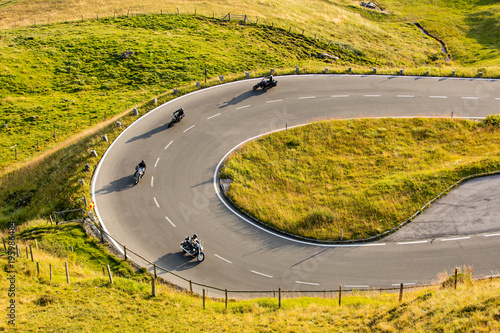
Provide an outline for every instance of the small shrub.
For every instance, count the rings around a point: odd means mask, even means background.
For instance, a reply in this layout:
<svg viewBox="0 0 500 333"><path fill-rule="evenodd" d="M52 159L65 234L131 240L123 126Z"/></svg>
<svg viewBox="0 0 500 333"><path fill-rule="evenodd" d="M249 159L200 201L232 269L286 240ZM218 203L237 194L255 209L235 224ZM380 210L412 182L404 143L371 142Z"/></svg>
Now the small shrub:
<svg viewBox="0 0 500 333"><path fill-rule="evenodd" d="M498 115L488 115L482 122L482 124L486 127L500 127L500 115L496 114Z"/></svg>

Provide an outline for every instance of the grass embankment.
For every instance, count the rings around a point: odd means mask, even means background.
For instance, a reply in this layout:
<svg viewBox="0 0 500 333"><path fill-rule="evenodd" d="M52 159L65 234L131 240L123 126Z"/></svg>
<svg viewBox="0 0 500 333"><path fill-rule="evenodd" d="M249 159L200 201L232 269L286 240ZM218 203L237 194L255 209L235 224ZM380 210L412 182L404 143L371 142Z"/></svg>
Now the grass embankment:
<svg viewBox="0 0 500 333"><path fill-rule="evenodd" d="M341 229L345 240L362 239L379 234L396 226L407 219L425 204L460 179L469 175L500 170L500 129L498 125L498 116L491 116L481 122L445 119L377 119L325 121L272 134L248 143L232 154L221 171L221 177L233 179L228 195L238 207L270 226L300 236L323 240L340 240Z"/></svg>
<svg viewBox="0 0 500 333"><path fill-rule="evenodd" d="M305 297L296 299L282 299L282 308L278 307L278 299L268 298L240 301L229 300L227 311L223 300L207 299L204 310L202 299L174 289L166 285L156 284L156 297L151 296L151 276L132 272L123 261L111 256L94 240L87 238L79 225L73 224L48 226L44 220L23 228L16 241L22 251L20 257L13 263L15 274L11 269L4 251L0 250L0 277L2 288L6 293L0 300L0 306L6 315L8 306L13 299L16 305L16 326L10 326L5 318L0 323L0 330L15 332L39 331L50 332L135 332L139 330L146 332L166 331L171 332L197 331L208 332L310 332L341 331L380 332L397 331L401 332L456 331L500 331L500 280L472 281L468 271L462 274L456 290L448 283L448 275L444 275L442 285L415 291L405 291L403 301L399 304L399 293L362 292L344 293L341 307L338 303L338 295L329 295L326 299ZM107 273L103 275L101 266L109 264L113 271L113 285L109 280ZM15 295L7 295L11 282L6 278L15 276ZM32 244L34 262L25 256L25 246ZM70 284L66 282L65 262L69 264ZM39 251L34 247L34 238L38 241ZM49 265L52 265L52 281L49 274ZM37 272L36 262L41 272Z"/></svg>

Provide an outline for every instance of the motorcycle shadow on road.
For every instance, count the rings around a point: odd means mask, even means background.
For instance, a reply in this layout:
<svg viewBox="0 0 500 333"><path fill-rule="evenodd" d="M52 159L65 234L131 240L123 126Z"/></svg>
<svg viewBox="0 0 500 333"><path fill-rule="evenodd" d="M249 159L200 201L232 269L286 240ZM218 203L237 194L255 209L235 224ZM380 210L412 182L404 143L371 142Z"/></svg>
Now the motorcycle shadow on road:
<svg viewBox="0 0 500 333"><path fill-rule="evenodd" d="M171 270L175 270L180 271L187 270L193 268L197 266L202 263L197 261L197 259L186 254L186 255L181 251L173 253L169 253L161 257L154 263L159 266Z"/></svg>
<svg viewBox="0 0 500 333"><path fill-rule="evenodd" d="M229 106L233 106L238 104L245 100L254 96L259 96L267 92L265 91L267 90L252 90L243 93L231 99L230 101L224 102L224 105L220 106L219 109L224 108Z"/></svg>
<svg viewBox="0 0 500 333"><path fill-rule="evenodd" d="M156 134L168 129L168 122L155 128L150 131L147 132L129 139L129 140L126 141L126 143L131 143L138 140L144 140L149 138Z"/></svg>
<svg viewBox="0 0 500 333"><path fill-rule="evenodd" d="M123 191L131 188L134 187L135 183L132 175L128 175L118 179L117 179L104 186L104 187L96 191L96 195L101 195L110 194L110 193Z"/></svg>

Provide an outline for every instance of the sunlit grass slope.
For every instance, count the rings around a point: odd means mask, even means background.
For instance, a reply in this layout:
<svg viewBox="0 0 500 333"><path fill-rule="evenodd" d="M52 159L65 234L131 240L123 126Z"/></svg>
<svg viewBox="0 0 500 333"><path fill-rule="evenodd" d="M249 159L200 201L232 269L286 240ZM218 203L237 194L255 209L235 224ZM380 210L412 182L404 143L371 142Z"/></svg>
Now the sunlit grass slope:
<svg viewBox="0 0 500 333"><path fill-rule="evenodd" d="M207 299L204 308L201 297L175 290L168 286L156 283L156 298L151 295L151 277L125 269L126 264L122 261L112 257L93 241L82 237L80 227L74 224L56 227L43 226L44 220L27 227L21 234L17 242L23 251L28 242L32 244L34 263L22 253L14 264L16 273L12 273L7 263L5 252L0 249L0 285L5 292L11 286L8 278L15 276L15 295L0 297L0 307L6 310L12 298L16 305L16 326L10 326L5 319L0 322L0 330L11 332L180 332L416 332L500 331L500 280L472 281L467 275L460 279L457 289L446 283L416 291L405 291L401 304L398 293L363 292L343 293L342 303L339 307L338 294L330 295L325 299L308 297L293 299L283 298L280 310L277 298L266 298L241 301L229 300L227 311L223 300ZM106 274L102 274L101 264L113 266L113 285ZM66 280L65 263L68 263L70 283ZM34 246L35 237L38 241L39 251ZM52 280L50 276L49 264L52 268ZM36 262L40 265L38 274Z"/></svg>
<svg viewBox="0 0 500 333"><path fill-rule="evenodd" d="M344 240L361 239L377 235L396 226L410 217L425 204L460 179L469 175L500 170L500 132L497 115L480 122L445 119L370 119L325 121L272 134L250 142L232 154L222 170L221 176L233 179L228 195L238 207L272 227L305 237L323 240L339 240L342 231Z"/></svg>

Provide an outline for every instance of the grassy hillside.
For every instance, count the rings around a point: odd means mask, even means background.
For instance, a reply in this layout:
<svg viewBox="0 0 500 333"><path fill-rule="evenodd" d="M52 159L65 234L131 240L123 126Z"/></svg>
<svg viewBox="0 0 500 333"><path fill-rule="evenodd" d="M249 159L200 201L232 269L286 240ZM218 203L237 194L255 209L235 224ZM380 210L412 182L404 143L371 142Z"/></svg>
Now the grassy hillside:
<svg viewBox="0 0 500 333"><path fill-rule="evenodd" d="M323 240L341 240L341 229L344 240L362 239L380 234L393 228L406 220L427 203L463 177L475 174L500 170L500 129L498 125L499 116L490 116L482 122L445 119L370 119L325 121L271 134L250 142L232 153L221 172L221 178L233 179L228 195L237 206L264 223L280 230L305 237Z"/></svg>
<svg viewBox="0 0 500 333"><path fill-rule="evenodd" d="M12 274L4 250L0 250L0 276L2 290L8 290L10 281L6 278L15 276L15 295L0 297L0 307L5 310L13 298L16 305L16 327L9 326L5 319L0 322L0 331L19 332L37 331L50 332L135 332L139 330L145 332L196 332L343 332L348 331L373 332L417 332L500 331L500 279L472 282L469 275L461 273L456 291L447 281L449 275L443 274L443 285L412 291L406 290L400 304L398 292L344 292L341 307L338 302L338 294L329 294L326 299L318 298L282 299L281 310L277 298L266 298L241 301L230 300L226 311L224 300L206 299L205 309L200 297L177 291L166 285L156 284L156 297L151 296L150 276L131 272L123 262L106 253L95 241L82 237L83 231L79 225L43 226L46 221L40 221L23 229L19 236L18 244L22 250L36 238L40 250L32 246L34 263L21 252L14 265L16 272ZM103 275L101 266L109 264L112 268L113 284L109 281L107 273ZM69 266L70 284L66 282L65 261ZM52 281L50 277L49 265L52 265ZM37 260L39 264L39 274L36 265Z"/></svg>
<svg viewBox="0 0 500 333"><path fill-rule="evenodd" d="M272 67L280 74L292 73L295 66L300 66L303 72L322 72L326 66L333 73L345 73L348 67L353 67L353 73L370 73L373 66L379 67L379 73L395 74L403 67L408 74L421 74L430 69L430 75L450 75L452 67L459 76L476 76L480 71L486 76L500 76L498 29L500 5L494 2L402 2L387 1L379 6L390 14L362 8L354 1L309 1L237 2L164 2L165 10L159 5L125 3L133 10L124 10L121 2L75 4L71 2L32 2L28 0L0 2L0 21L6 29L0 33L0 146L0 171L18 161L26 161L72 136L130 108L160 95L171 94L174 87L191 86L198 80L204 85L204 71L206 66L210 84L215 84L220 74L231 80L249 70L254 77L267 74ZM237 10L250 16L246 25L206 18ZM452 62L446 62L439 42L421 33L414 25L415 20L445 42L452 55ZM323 52L340 58L335 61L319 58ZM72 17L79 19L67 24L53 24ZM46 13L46 19L31 20L41 12ZM127 49L135 53L129 58L121 57ZM165 15L177 12L191 15Z"/></svg>

